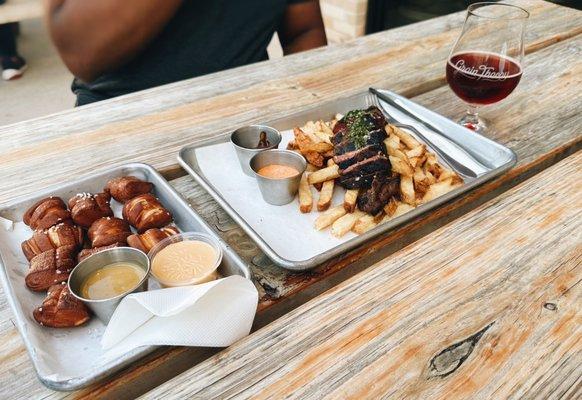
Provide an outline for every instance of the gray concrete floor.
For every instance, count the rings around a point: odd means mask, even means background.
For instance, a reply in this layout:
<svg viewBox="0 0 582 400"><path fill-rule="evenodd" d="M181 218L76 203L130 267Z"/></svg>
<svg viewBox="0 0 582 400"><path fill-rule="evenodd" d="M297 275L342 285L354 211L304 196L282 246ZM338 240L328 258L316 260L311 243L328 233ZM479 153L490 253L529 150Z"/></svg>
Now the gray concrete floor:
<svg viewBox="0 0 582 400"><path fill-rule="evenodd" d="M14 123L50 114L74 107L75 97L70 89L72 76L60 59L53 46L41 20L28 20L21 23L21 33L18 39L18 45L19 53L27 60L28 68L23 77L17 80L7 82L0 79L0 126Z"/></svg>
<svg viewBox="0 0 582 400"><path fill-rule="evenodd" d="M28 20L21 22L21 33L18 39L18 45L19 53L27 60L28 68L23 77L17 80L7 82L0 79L0 126L16 123L22 121L47 115L72 108L76 98L69 88L73 77L62 62L53 46L41 20ZM271 58L282 57L282 50L276 35L267 49Z"/></svg>

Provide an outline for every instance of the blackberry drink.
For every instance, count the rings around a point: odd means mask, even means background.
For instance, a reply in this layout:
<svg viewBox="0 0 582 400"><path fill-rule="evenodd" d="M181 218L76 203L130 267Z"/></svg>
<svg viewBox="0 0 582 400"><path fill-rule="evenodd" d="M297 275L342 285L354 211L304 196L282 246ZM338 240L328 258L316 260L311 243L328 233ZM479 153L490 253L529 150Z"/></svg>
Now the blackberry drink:
<svg viewBox="0 0 582 400"><path fill-rule="evenodd" d="M517 61L493 53L483 52L467 52L455 54L449 59L446 69L446 75L448 83L456 95L469 104L482 105L495 103L507 97L519 83L522 73L521 67Z"/></svg>

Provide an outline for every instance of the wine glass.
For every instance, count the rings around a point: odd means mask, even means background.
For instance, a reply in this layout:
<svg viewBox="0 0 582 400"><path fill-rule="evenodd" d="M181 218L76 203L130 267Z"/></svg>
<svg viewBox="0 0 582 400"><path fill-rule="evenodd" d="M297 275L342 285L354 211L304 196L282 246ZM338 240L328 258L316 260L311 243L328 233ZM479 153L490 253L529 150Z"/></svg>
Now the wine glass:
<svg viewBox="0 0 582 400"><path fill-rule="evenodd" d="M524 37L526 22L530 14L521 7L503 3L491 2L480 2L469 5L461 34L453 46L447 61L446 72L447 82L454 93L469 105L467 114L458 122L466 127L481 133L485 130L487 124L478 116L477 107L498 102L508 96L517 87L522 75L522 62L524 54Z"/></svg>

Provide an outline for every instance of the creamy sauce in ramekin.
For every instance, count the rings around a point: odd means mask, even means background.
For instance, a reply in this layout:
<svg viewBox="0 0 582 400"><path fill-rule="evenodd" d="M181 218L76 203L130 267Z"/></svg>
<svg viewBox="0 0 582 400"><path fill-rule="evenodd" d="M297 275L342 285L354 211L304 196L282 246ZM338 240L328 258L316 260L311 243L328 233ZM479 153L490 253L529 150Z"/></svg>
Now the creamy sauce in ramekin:
<svg viewBox="0 0 582 400"><path fill-rule="evenodd" d="M188 240L170 244L155 255L152 261L152 274L163 284L169 286L177 286L202 283L208 281L208 277L213 274L216 268L216 263L219 255L216 249L209 244L198 240Z"/></svg>
<svg viewBox="0 0 582 400"><path fill-rule="evenodd" d="M145 273L144 269L134 264L126 262L117 262L96 270L91 273L81 284L80 293L83 298L93 300L109 299L134 289L144 277Z"/></svg>

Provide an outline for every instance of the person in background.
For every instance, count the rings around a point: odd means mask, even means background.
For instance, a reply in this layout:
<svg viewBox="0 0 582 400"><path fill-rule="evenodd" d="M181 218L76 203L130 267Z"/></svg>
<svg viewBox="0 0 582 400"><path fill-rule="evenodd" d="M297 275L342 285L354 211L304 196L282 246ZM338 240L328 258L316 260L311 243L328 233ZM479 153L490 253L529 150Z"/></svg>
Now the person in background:
<svg viewBox="0 0 582 400"><path fill-rule="evenodd" d="M25 60L17 53L16 40L16 33L17 23L10 23L8 24L0 24L0 65L2 69L2 78L7 81L16 79L22 76L27 67ZM0 5L4 4L7 0L0 0Z"/></svg>
<svg viewBox="0 0 582 400"><path fill-rule="evenodd" d="M276 31L286 55L322 46L327 43L318 0L129 0L46 0L46 21L53 41L66 65L75 76L72 89L77 96L77 105L82 105L169 83L268 59L267 46Z"/></svg>

